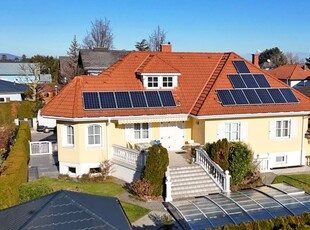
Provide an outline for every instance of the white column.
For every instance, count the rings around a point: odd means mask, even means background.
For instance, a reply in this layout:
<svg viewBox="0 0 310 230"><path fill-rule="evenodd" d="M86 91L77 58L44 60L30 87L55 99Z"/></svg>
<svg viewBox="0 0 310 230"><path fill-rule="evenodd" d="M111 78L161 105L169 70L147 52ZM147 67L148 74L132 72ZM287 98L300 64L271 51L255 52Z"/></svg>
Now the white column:
<svg viewBox="0 0 310 230"><path fill-rule="evenodd" d="M165 202L170 202L174 199L172 199L171 190L171 179L169 167L168 166L166 173L165 172L166 176L166 193Z"/></svg>
<svg viewBox="0 0 310 230"><path fill-rule="evenodd" d="M225 172L225 179L224 192L230 192L230 179L231 175L229 175L229 171L227 169Z"/></svg>

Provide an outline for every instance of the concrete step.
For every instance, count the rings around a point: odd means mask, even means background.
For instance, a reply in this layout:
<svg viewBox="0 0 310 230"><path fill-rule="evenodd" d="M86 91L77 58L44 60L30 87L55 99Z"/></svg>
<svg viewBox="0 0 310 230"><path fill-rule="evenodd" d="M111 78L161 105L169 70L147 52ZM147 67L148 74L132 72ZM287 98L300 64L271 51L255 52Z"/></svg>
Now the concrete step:
<svg viewBox="0 0 310 230"><path fill-rule="evenodd" d="M171 183L172 188L175 189L173 188L177 189L179 187L184 187L184 186L192 188L197 186L200 187L206 187L215 186L214 181L213 183L212 179L206 178L202 180L201 180L184 181L180 181L176 183L174 182Z"/></svg>
<svg viewBox="0 0 310 230"><path fill-rule="evenodd" d="M189 190L185 191L181 191L173 192L172 195L173 199L180 199L192 197L204 196L210 194L216 193L220 193L221 192L220 189L216 188L212 189L208 189L210 190L203 189Z"/></svg>
<svg viewBox="0 0 310 230"><path fill-rule="evenodd" d="M185 182L185 183L189 181L198 180L202 181L203 180L211 181L213 180L209 177L206 177L206 176L205 172L204 174L192 176L188 176L184 177L180 176L176 177L172 177L171 180L172 184L181 182Z"/></svg>

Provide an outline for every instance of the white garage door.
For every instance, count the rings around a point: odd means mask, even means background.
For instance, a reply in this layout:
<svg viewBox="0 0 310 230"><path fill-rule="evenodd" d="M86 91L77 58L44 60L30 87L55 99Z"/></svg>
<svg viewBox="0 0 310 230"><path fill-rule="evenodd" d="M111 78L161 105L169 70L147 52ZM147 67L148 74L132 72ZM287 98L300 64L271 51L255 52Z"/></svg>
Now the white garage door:
<svg viewBox="0 0 310 230"><path fill-rule="evenodd" d="M184 144L185 139L184 122L163 122L161 123L160 132L161 140L160 140L162 145L169 150L180 150Z"/></svg>

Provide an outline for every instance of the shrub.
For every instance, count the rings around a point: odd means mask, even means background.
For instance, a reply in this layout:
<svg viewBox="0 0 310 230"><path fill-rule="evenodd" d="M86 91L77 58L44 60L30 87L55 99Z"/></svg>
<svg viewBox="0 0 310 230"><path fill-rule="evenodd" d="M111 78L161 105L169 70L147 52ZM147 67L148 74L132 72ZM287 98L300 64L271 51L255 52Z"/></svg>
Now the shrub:
<svg viewBox="0 0 310 230"><path fill-rule="evenodd" d="M172 229L174 222L173 218L169 215L165 214L161 216L161 223L164 227L164 229L169 230L167 229Z"/></svg>
<svg viewBox="0 0 310 230"><path fill-rule="evenodd" d="M50 193L53 192L53 188L48 185L41 182L36 181L32 181L34 182L31 182L20 185L19 190L19 194L20 202L25 202L42 196Z"/></svg>
<svg viewBox="0 0 310 230"><path fill-rule="evenodd" d="M166 148L162 147L161 144L157 145L157 143L149 148L146 160L146 163L145 168L143 174L143 178L144 178L149 181L153 188L153 195L158 196L163 195L163 189L164 179L165 173L169 164L168 152Z"/></svg>
<svg viewBox="0 0 310 230"><path fill-rule="evenodd" d="M231 175L231 181L234 185L239 183L244 180L244 179L252 169L253 154L252 150L248 147L248 145L242 142L232 142L231 144L229 156L228 160L229 164L228 169Z"/></svg>
<svg viewBox="0 0 310 230"><path fill-rule="evenodd" d="M35 115L36 106L35 108L35 102L29 101L22 101L18 107L17 108L17 115L18 119L31 118L35 117L36 113Z"/></svg>
<svg viewBox="0 0 310 230"><path fill-rule="evenodd" d="M215 162L224 170L228 170L229 162L228 164L228 159L230 147L230 144L227 139L224 139L220 140L216 141L218 142L214 142L211 144L207 143L205 146L205 149L206 151L209 155L211 159Z"/></svg>
<svg viewBox="0 0 310 230"><path fill-rule="evenodd" d="M153 190L152 186L148 180L144 179L141 180L138 180L132 183L131 184L131 188L134 193L138 196L142 198L147 198L153 195Z"/></svg>
<svg viewBox="0 0 310 230"><path fill-rule="evenodd" d="M14 117L12 115L12 103L0 103L0 126L5 125L12 124L12 123L14 119Z"/></svg>

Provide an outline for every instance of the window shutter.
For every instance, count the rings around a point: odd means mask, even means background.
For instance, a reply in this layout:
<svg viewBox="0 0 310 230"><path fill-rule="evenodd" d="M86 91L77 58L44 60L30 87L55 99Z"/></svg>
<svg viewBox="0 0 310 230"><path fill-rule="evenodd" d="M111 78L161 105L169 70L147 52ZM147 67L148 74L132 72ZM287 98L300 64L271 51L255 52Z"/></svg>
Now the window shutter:
<svg viewBox="0 0 310 230"><path fill-rule="evenodd" d="M247 141L248 137L248 123L246 122L241 122L240 125L240 140L243 141Z"/></svg>
<svg viewBox="0 0 310 230"><path fill-rule="evenodd" d="M297 136L297 120L295 119L291 119L290 122L290 138L296 138Z"/></svg>
<svg viewBox="0 0 310 230"><path fill-rule="evenodd" d="M269 139L275 139L276 137L276 120L271 120L269 123Z"/></svg>
<svg viewBox="0 0 310 230"><path fill-rule="evenodd" d="M134 140L134 124L126 124L125 127L125 139L126 141L130 141Z"/></svg>
<svg viewBox="0 0 310 230"><path fill-rule="evenodd" d="M219 123L217 129L218 127L217 132L217 139L221 139L225 138L225 123Z"/></svg>

